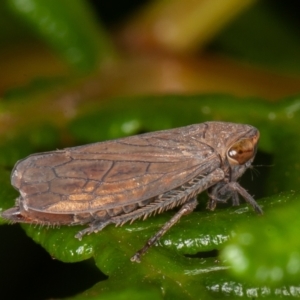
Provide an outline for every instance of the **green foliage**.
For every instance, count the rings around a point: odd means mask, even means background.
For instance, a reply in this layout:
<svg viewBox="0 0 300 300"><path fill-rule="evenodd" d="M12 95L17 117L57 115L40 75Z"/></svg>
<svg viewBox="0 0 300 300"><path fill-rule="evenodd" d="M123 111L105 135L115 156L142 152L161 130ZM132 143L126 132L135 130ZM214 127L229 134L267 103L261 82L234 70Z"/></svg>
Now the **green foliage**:
<svg viewBox="0 0 300 300"><path fill-rule="evenodd" d="M56 0L47 1L29 0L25 0L21 2L14 0L4 0L0 7L7 13L18 19L19 27L24 27L33 35L47 43L51 47L72 67L80 71L89 71L93 70L101 63L111 61L114 55L113 48L106 32L100 27L86 2L81 0L74 1L66 0L62 1Z"/></svg>
<svg viewBox="0 0 300 300"><path fill-rule="evenodd" d="M226 95L120 97L104 101L101 92L88 94L95 84L88 78L80 89L77 75L109 66L108 62L116 62L116 56L108 33L101 26L84 0L22 0L5 0L0 3L0 44L4 46L8 42L39 40L50 46L76 74L69 77L63 75L53 78L37 78L24 86L4 91L5 96L1 101L0 110L1 120L8 128L1 127L0 154L0 213L13 205L19 193L10 186L10 173L14 163L32 153L105 140L150 131L165 129L214 120L248 123L259 128L261 135L258 155L271 157L272 163L261 161L264 166L257 168L261 173L251 182L243 182L253 195L264 194L264 198L258 200L265 212L263 216L257 216L245 203L238 207L220 206L213 213L205 210L206 194L200 195L199 206L195 212L182 218L162 239L143 256L140 264L130 262L130 258L175 212L171 211L121 227L108 226L102 231L85 237L80 241L73 236L84 227L80 226L56 228L22 225L27 237L17 244L19 237L9 233L18 225L6 226L7 222L1 218L0 267L0 284L4 286L6 277L10 279L8 290L12 291L17 287L26 296L26 292L14 281L25 272L21 280L29 284L29 289L50 289L37 284L37 278L49 276L49 282L60 276L59 272L51 274L51 269L42 265L36 275L26 273L40 263L24 240L38 244L55 260L74 265L79 261L87 266L82 273L69 275L72 286L76 276L83 282L94 265L99 276L98 283L68 299L214 299L219 298L256 299L300 298L300 244L298 236L299 188L300 184L299 141L300 97L296 96L273 103L266 103L264 99L252 98L242 99ZM257 5L243 14L212 42L211 48L269 67L299 74L299 35L288 28L292 25L274 14L269 4L275 1L259 1ZM107 93L135 94L141 90L127 89L109 81L112 88ZM170 74L179 72L176 64L168 63L166 69ZM12 253L2 251L3 247L18 244ZM179 86L184 86L188 79L183 76ZM108 82L96 82L102 89ZM27 70L20 69L16 71L26 75ZM57 90L62 91L63 98L58 96ZM69 278L62 278L64 286ZM66 291L64 295L70 295L75 293ZM142 56L140 50L134 52Z"/></svg>
<svg viewBox="0 0 300 300"><path fill-rule="evenodd" d="M232 240L228 243L223 251L222 256L232 267L233 272L237 274L239 278L249 281L253 281L259 284L265 284L273 286L285 284L295 285L299 284L300 264L300 260L299 243L297 238L300 221L298 214L299 210L299 192L291 192L276 195L266 201L265 204L273 208L266 212L266 216L251 224L249 222L241 221ZM253 261L253 253L257 254Z"/></svg>
<svg viewBox="0 0 300 300"><path fill-rule="evenodd" d="M73 299L124 299L129 295L136 298L169 299L196 299L201 295L201 299L211 299L225 295L242 299L265 295L272 300L288 294L295 297L299 296L299 242L297 238L299 202L299 177L297 173L299 132L298 127L300 101L298 97L283 100L280 104L267 104L251 98L247 101L227 96L163 96L159 97L140 97L132 99L112 99L105 104L95 105L67 124L67 130L75 143L83 143L133 134L143 131L162 129L190 124L207 120L221 120L248 123L258 127L262 131L260 149L273 155L274 163L270 168L265 193L272 195L259 201L266 213L262 216L257 216L245 203L238 208L228 207L218 208L212 213L201 208L203 199L198 210L185 217L176 225L153 247L143 256L140 264L130 262L130 258L175 212L169 212L119 227L109 226L100 232L86 236L80 241L73 237L82 226L51 228L22 225L28 236L47 250L52 257L65 262L79 262L93 257L96 266L109 277ZM3 154L13 150L15 144L28 138L31 144L26 146L27 151L46 147L55 149L57 141L53 137L53 130L47 125L44 131L38 130L35 135L30 128L25 130L20 138L15 138L15 143L2 143ZM2 170L0 178L1 182L0 206L2 211L12 205L17 194L9 185L9 171ZM222 255L218 259L215 250L221 251ZM24 151L19 149L19 159L24 155ZM274 186L280 191L285 193L275 193ZM259 187L259 183L255 178L255 184ZM44 135L44 139L36 138Z"/></svg>
<svg viewBox="0 0 300 300"><path fill-rule="evenodd" d="M254 5L240 15L219 34L212 43L211 47L219 52L228 54L246 61L250 61L269 68L299 74L300 53L299 51L300 47L298 26L292 26L297 17L293 15L292 7L289 8L282 3L269 0L259 1Z"/></svg>

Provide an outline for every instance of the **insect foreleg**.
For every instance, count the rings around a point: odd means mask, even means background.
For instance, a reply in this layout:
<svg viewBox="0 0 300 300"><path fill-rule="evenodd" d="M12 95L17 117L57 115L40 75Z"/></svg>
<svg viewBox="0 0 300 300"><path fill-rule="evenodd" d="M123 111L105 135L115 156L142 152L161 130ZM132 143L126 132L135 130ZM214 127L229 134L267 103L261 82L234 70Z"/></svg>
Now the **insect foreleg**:
<svg viewBox="0 0 300 300"><path fill-rule="evenodd" d="M232 200L233 206L237 206L239 205L239 201L238 194L240 194L245 200L247 202L252 206L257 213L262 214L263 214L263 212L261 208L250 194L237 182L228 182L230 183L222 184L221 187L217 185L212 188L209 194L210 198L207 208L213 210L218 202L226 202L228 198L232 198Z"/></svg>
<svg viewBox="0 0 300 300"><path fill-rule="evenodd" d="M235 182L231 182L224 186L233 192L236 192L240 194L245 200L247 202L252 206L257 213L262 214L263 214L263 210L261 208L254 199L239 183Z"/></svg>
<svg viewBox="0 0 300 300"><path fill-rule="evenodd" d="M240 201L239 197L238 192L232 192L232 205L234 206L238 206L240 205Z"/></svg>
<svg viewBox="0 0 300 300"><path fill-rule="evenodd" d="M176 214L166 223L164 225L157 233L148 240L143 248L136 252L134 256L131 259L131 261L136 262L140 262L140 257L154 244L176 223L179 221L182 216L191 213L196 207L198 203L196 197L195 197L187 201Z"/></svg>

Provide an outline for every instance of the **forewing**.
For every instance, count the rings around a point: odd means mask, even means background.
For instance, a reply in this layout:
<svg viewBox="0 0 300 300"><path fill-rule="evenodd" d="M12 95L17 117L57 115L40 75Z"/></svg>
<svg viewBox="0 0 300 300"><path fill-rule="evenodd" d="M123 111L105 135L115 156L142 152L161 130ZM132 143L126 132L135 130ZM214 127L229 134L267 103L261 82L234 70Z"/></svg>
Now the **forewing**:
<svg viewBox="0 0 300 300"><path fill-rule="evenodd" d="M18 163L12 173L12 183L20 192L26 206L31 209L45 212L60 213L69 213L81 211L95 211L127 205L148 199L180 186L191 179L201 174L204 176L220 165L218 157L209 146L177 131L171 130L158 133L148 134L72 148L58 151L33 155Z"/></svg>

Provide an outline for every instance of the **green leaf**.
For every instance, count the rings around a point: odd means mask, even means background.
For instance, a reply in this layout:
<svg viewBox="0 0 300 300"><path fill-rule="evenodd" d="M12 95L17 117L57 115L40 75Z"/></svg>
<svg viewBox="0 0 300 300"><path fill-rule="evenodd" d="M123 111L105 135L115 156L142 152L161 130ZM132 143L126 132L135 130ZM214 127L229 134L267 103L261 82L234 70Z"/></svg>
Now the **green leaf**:
<svg viewBox="0 0 300 300"><path fill-rule="evenodd" d="M64 0L59 1L55 0L41 2L37 0L26 0L22 1L10 0L5 0L9 12L15 17L17 16L23 23L22 25L28 28L37 36L43 40L60 54L72 68L82 71L89 71L94 70L98 67L99 63L105 63L112 60L114 56L114 50L106 32L100 26L87 3L81 0L74 1Z"/></svg>
<svg viewBox="0 0 300 300"><path fill-rule="evenodd" d="M241 299L265 295L272 300L288 294L292 297L297 297L299 288L297 261L297 218L299 194L296 190L299 182L298 173L295 167L298 163L298 139L299 101L298 97L287 99L278 104L269 104L257 99L242 100L234 97L218 95L220 96L173 96L122 98L112 99L105 104L94 105L92 110L87 106L76 118L68 123L65 130L69 133L73 142L84 143L147 131L168 128L217 119L252 124L261 130L260 150L273 154L274 164L269 169L270 174L266 180L265 193L272 191L272 186L278 184L280 191L289 191L283 194L275 194L259 201L266 213L262 216L258 216L244 203L239 207L219 206L213 213L204 209L207 198L204 194L199 197L199 208L191 214L184 217L162 237L158 244L150 249L143 257L140 264L130 262L130 257L176 212L172 211L119 227L108 226L100 232L86 236L80 241L73 236L85 226L63 226L56 228L22 225L27 235L44 248L54 258L64 262L78 262L92 258L100 271L109 277L77 296L77 299L95 298L101 295L101 299L121 299L131 293L136 297L150 296L157 298L194 299L203 294L203 299L212 299L224 295ZM1 210L12 206L17 195L9 183L9 172L3 168L11 164L11 159L3 154L12 152L15 146L24 143L24 148L18 146L16 157L21 158L23 153L56 146L55 132L48 122L34 133L32 127L23 128L22 136L17 136L7 144L2 144L3 150L2 155L3 167L0 176L1 181L0 206ZM275 275L266 275L256 278L258 270L276 270ZM249 262L242 272L237 267L243 259ZM236 279L230 276L229 262L238 274ZM264 178L255 179L255 190L259 190ZM240 249L241 258L232 256L232 249ZM218 258L219 250L224 254ZM282 270L280 279L278 270ZM296 191L290 193L291 187ZM291 173L286 176L285 170Z"/></svg>
<svg viewBox="0 0 300 300"><path fill-rule="evenodd" d="M246 10L239 16L220 33L212 43L212 48L216 49L222 53L226 53L237 59L239 58L243 60L261 65L271 69L275 69L296 74L300 73L299 65L300 61L300 48L298 27L294 25L294 21L292 16L294 7L290 4L263 0L265 1L257 1L253 6Z"/></svg>
<svg viewBox="0 0 300 300"><path fill-rule="evenodd" d="M277 195L267 200L268 205L275 202L281 205L270 210L267 210L263 218L259 218L255 223L244 222L240 222L239 227L235 233L234 237L226 246L222 253L222 257L232 266L232 271L242 280L252 281L258 284L274 285L272 286L299 284L300 266L300 242L298 238L298 229L300 225L300 220L298 214L300 207L299 201L300 197L300 192L290 192ZM253 253L258 253L254 257Z"/></svg>

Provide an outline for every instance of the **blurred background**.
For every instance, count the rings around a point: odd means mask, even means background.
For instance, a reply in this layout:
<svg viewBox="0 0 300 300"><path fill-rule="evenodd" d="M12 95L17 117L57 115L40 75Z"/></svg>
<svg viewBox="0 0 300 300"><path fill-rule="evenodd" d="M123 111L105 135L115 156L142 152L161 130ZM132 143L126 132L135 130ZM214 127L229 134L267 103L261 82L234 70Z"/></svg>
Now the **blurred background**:
<svg viewBox="0 0 300 300"><path fill-rule="evenodd" d="M1 67L0 95L7 97L23 89L51 89L51 85L61 86L61 92L69 101L106 98L110 96L167 93L228 93L240 96L258 96L270 100L276 100L299 91L299 19L297 13L299 6L299 1L259 1L249 0L241 2L232 0L221 3L217 1L119 1L115 0L107 1L28 1L6 0L1 3L0 61ZM67 99L64 103L68 109Z"/></svg>
<svg viewBox="0 0 300 300"><path fill-rule="evenodd" d="M173 95L204 95L227 94L254 108L258 100L270 106L300 92L300 2L295 0L274 1L270 0L229 0L225 1L211 0L155 0L101 1L91 0L4 0L0 4L0 157L2 185L8 187L0 192L3 203L0 209L10 207L18 193L8 188L10 171L17 160L33 152L43 151L126 135L173 126L156 120L155 114L147 117L157 124L146 128L135 122L128 122L123 126L111 126L108 134L104 128L87 127L88 132L69 125L84 117L91 120L90 114L105 106L107 113L105 122L116 123L125 109L133 112L137 102L149 111L156 96ZM70 296L85 290L106 276L99 273L92 261L67 265L54 260L39 246L27 238L19 226L0 226L0 290L5 299L38 299ZM203 106L202 110L204 114L209 112L209 106ZM163 109L172 111L173 103ZM220 119L226 119L225 115L219 114ZM83 278L80 274L90 274ZM138 99L145 95L150 97Z"/></svg>

